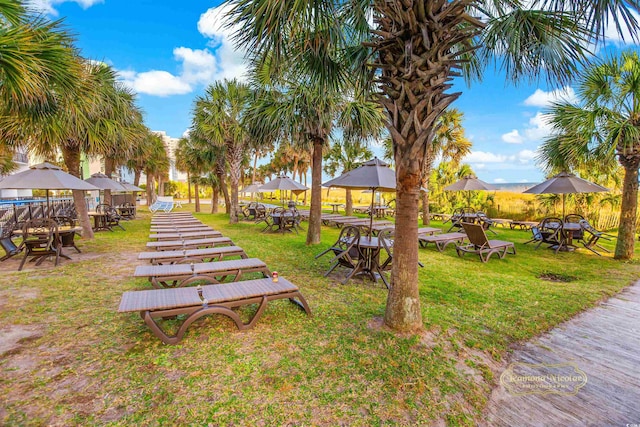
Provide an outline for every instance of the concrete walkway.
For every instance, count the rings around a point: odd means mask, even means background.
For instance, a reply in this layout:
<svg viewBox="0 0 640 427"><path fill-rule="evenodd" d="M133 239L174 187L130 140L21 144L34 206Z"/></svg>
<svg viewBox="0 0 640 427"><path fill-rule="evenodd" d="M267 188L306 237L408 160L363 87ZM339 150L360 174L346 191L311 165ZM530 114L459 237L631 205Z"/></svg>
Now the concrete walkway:
<svg viewBox="0 0 640 427"><path fill-rule="evenodd" d="M500 384L493 392L486 410L484 425L491 426L624 426L640 427L640 281L600 305L581 314L524 346L513 353L508 367L500 378ZM586 376L586 384L582 380Z"/></svg>

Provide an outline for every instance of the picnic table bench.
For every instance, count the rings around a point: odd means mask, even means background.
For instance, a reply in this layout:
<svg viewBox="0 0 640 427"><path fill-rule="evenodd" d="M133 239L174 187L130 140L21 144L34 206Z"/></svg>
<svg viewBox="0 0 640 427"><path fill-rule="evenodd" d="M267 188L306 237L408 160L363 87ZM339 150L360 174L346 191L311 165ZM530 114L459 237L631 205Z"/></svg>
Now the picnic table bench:
<svg viewBox="0 0 640 427"><path fill-rule="evenodd" d="M138 312L153 334L166 344L175 344L180 342L189 326L200 317L210 314L222 314L227 316L235 322L239 330L247 330L254 326L264 312L269 301L281 299L287 299L301 308L309 315L311 314L309 306L297 287L282 277L275 283L269 278L185 288L158 289L124 292L117 312ZM178 315L187 315L175 334L170 336L157 320ZM246 324L233 309L250 304L259 304L257 309Z"/></svg>
<svg viewBox="0 0 640 427"><path fill-rule="evenodd" d="M264 262L257 258L245 258L247 259L216 261L212 262L188 264L154 265L137 266L133 277L147 277L153 286L158 289L176 287L182 287L190 284L196 281L206 279L214 283L219 283L224 280L229 276L233 275L232 281L238 281L243 274L258 272L262 273L264 277L270 277L271 273Z"/></svg>

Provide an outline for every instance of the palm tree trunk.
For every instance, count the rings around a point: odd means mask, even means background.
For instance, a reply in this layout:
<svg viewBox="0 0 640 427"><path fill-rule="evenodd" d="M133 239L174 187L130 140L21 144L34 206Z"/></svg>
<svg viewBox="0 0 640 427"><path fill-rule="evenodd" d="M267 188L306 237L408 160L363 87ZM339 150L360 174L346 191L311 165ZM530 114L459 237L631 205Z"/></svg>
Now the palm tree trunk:
<svg viewBox="0 0 640 427"><path fill-rule="evenodd" d="M625 171L622 192L621 215L617 241L614 256L615 259L631 259L634 253L634 249L636 226L638 191L638 168L640 164L640 157L619 155L620 162L623 166Z"/></svg>
<svg viewBox="0 0 640 427"><path fill-rule="evenodd" d="M228 145L227 148L228 157L227 161L229 165L230 173L231 196L230 211L230 216L229 223L232 224L239 222L238 190L243 153L241 147L233 147Z"/></svg>
<svg viewBox="0 0 640 427"><path fill-rule="evenodd" d="M200 212L200 201L199 190L199 186L198 182L195 182L194 184L195 196L195 212Z"/></svg>
<svg viewBox="0 0 640 427"><path fill-rule="evenodd" d="M107 157L106 156L104 160L105 164L105 175L110 178L112 177L112 174L115 168L114 162L112 158ZM111 205L112 205L112 197L111 190L104 189L104 203Z"/></svg>
<svg viewBox="0 0 640 427"><path fill-rule="evenodd" d="M311 200L309 223L306 241L306 245L319 244L321 241L321 203L322 205L321 194L322 166L322 149L325 141L322 138L317 137L313 139L312 168L312 177Z"/></svg>
<svg viewBox="0 0 640 427"><path fill-rule="evenodd" d="M80 190L72 190L76 212L82 228L82 236L88 239L92 239L94 235L85 200L85 192ZM62 155L68 170L71 175L81 178L79 173L80 167L80 151L78 147L69 147L63 144L62 149Z"/></svg>
<svg viewBox="0 0 640 427"><path fill-rule="evenodd" d="M190 175L189 171L187 171L187 175L188 193L188 203L190 204L192 203L191 188L191 184Z"/></svg>
<svg viewBox="0 0 640 427"><path fill-rule="evenodd" d="M348 188L347 187L346 192L345 214L347 216L351 216L353 212L353 207L352 190Z"/></svg>
<svg viewBox="0 0 640 427"><path fill-rule="evenodd" d="M423 328L418 289L418 238L418 210L420 174L420 170L413 158L406 161L397 155L396 160L397 172L396 218L393 265L391 277L391 288L388 295L385 316L385 324L396 330L403 331L416 331Z"/></svg>
<svg viewBox="0 0 640 427"><path fill-rule="evenodd" d="M212 204L211 213L217 213L218 211L219 197L219 191L217 188L213 188L212 191Z"/></svg>
<svg viewBox="0 0 640 427"><path fill-rule="evenodd" d="M155 191L154 186L155 186L153 174L148 171L147 170L146 177L146 188L147 202L147 206L150 206L155 200Z"/></svg>

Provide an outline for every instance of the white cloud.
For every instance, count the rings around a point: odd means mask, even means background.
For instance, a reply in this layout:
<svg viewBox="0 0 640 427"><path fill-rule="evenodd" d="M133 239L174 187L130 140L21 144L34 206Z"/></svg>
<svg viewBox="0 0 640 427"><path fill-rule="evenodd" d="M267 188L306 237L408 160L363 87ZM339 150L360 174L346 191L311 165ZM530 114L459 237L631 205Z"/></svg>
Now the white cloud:
<svg viewBox="0 0 640 427"><path fill-rule="evenodd" d="M552 127L549 121L549 117L541 112L538 112L535 116L530 119L527 127L525 128L524 133L527 139L531 141L540 141L544 139L549 136L552 132Z"/></svg>
<svg viewBox="0 0 640 427"><path fill-rule="evenodd" d="M475 169L483 169L487 168L487 164L491 164L491 169L496 169L496 165L500 169L519 169L524 165L531 165L536 155L535 151L529 150L522 150L514 154L498 154L489 152L477 151L473 151L463 159L464 162L470 164Z"/></svg>
<svg viewBox="0 0 640 427"><path fill-rule="evenodd" d="M612 15L608 15L608 23L609 23L605 29L605 38L607 41L619 46L629 45L634 44L633 39L629 30L621 16L619 16L619 20L621 24L621 30L622 36L618 31L612 18ZM630 12L636 20L636 21L640 21L640 15L633 11Z"/></svg>
<svg viewBox="0 0 640 427"><path fill-rule="evenodd" d="M122 77L123 83L138 93L160 96L165 96L181 94L185 94L192 91L192 87L181 79L165 71L155 70L139 73L132 71L119 71L119 75Z"/></svg>
<svg viewBox="0 0 640 427"><path fill-rule="evenodd" d="M522 136L517 129L512 130L512 131L502 135L501 140L507 143L516 144L518 144L524 142L524 140Z"/></svg>
<svg viewBox="0 0 640 427"><path fill-rule="evenodd" d="M507 181L505 179L501 178L496 178L492 181L495 183L506 183Z"/></svg>
<svg viewBox="0 0 640 427"><path fill-rule="evenodd" d="M201 15L197 25L199 32L204 36L211 39L209 46L216 49L216 57L218 58L219 68L216 79L233 78L237 78L241 80L246 78L247 66L245 59L246 50L237 48L232 40L233 34L240 30L239 26L230 25L227 17L231 9L231 5L225 3L217 7L209 9Z"/></svg>
<svg viewBox="0 0 640 427"><path fill-rule="evenodd" d="M216 71L216 59L213 54L206 49L202 50L194 50L184 47L180 47L173 49L174 56L177 60L182 62L182 72L179 78L186 83L191 84L206 84L210 83L215 79Z"/></svg>
<svg viewBox="0 0 640 427"><path fill-rule="evenodd" d="M563 88L554 90L548 92L538 89L524 101L524 105L529 106L534 106L543 108L551 105L551 103L556 102L565 101L573 103L577 102L578 99L573 88L569 86Z"/></svg>
<svg viewBox="0 0 640 427"><path fill-rule="evenodd" d="M67 2L74 2L78 4L82 9L86 9L94 5L99 3L103 3L103 0L29 0L26 4L27 8L43 13L55 16L57 16L58 12L54 6L60 4Z"/></svg>
<svg viewBox="0 0 640 427"><path fill-rule="evenodd" d="M138 93L160 96L183 94L193 91L196 85L207 85L215 81L235 78L244 81L247 73L247 65L244 61L244 52L235 49L231 39L235 28L227 28L225 20L231 6L224 4L215 8L211 8L201 15L197 25L200 33L207 38L211 39L208 44L209 48L201 49L192 49L184 46L176 47L173 51L174 59L180 63L179 74L173 74L167 71L152 70L146 72L118 71L126 84Z"/></svg>

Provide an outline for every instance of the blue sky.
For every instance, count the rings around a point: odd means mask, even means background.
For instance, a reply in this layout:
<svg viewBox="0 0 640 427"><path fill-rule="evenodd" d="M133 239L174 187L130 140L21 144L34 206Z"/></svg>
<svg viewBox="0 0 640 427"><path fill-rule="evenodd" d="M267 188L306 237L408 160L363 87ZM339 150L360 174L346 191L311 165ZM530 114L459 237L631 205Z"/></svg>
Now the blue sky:
<svg viewBox="0 0 640 427"><path fill-rule="evenodd" d="M67 27L75 36L82 55L87 58L104 61L117 69L122 78L138 95L138 103L144 111L146 125L153 130L162 130L172 137L181 137L190 124L190 112L194 100L209 83L219 79L241 77L245 68L242 60L243 54L235 49L230 39L231 30L222 28L220 24L225 12L219 1L190 0L179 2L167 0L32 0L32 7L44 12L51 18L63 18ZM473 142L472 152L465 160L476 172L479 178L491 183L510 182L539 182L545 178L535 162L535 151L549 131L540 113L549 102L562 96L570 98L574 96L572 87L558 89L541 85L522 84L517 87L506 85L500 74L488 69L482 82L473 84L469 89L462 81L456 84L456 89L464 93L453 105L464 113L464 125L467 137ZM611 42L620 43L613 36Z"/></svg>

